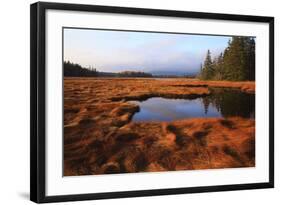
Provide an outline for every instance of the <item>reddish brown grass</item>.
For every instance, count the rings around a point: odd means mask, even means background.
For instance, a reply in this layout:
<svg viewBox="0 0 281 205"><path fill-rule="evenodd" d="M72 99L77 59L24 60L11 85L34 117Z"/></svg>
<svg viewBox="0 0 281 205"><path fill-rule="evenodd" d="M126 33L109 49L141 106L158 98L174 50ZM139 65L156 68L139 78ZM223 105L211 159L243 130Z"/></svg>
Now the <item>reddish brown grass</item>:
<svg viewBox="0 0 281 205"><path fill-rule="evenodd" d="M219 118L202 118L188 119L171 122L131 122L131 117L140 108L136 105L126 100L141 100L151 97L160 96L168 98L192 98L210 94L208 87L229 87L238 88L245 92L255 92L255 82L249 82L196 81L181 79L171 80L132 79L66 78L64 82L64 176L81 175L154 171L165 171L222 168L245 167L255 166L255 121L236 117L227 119Z"/></svg>

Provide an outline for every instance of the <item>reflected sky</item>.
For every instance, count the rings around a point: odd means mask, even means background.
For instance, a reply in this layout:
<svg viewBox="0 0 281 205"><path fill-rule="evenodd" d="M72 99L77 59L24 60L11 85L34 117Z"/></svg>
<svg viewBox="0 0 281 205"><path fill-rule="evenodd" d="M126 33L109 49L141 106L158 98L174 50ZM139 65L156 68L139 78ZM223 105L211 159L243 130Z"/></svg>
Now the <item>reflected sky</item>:
<svg viewBox="0 0 281 205"><path fill-rule="evenodd" d="M194 99L169 99L158 97L150 98L144 101L130 101L137 104L141 107L139 112L135 113L132 119L134 121L172 121L186 118L203 117L201 118L216 117L230 117L237 116L245 118L255 118L255 95L242 92L238 90L230 89L225 89L217 88L212 90L212 94L211 95Z"/></svg>
<svg viewBox="0 0 281 205"><path fill-rule="evenodd" d="M174 120L194 117L220 117L222 116L218 110L212 105L208 107L208 111L206 112L204 107L202 104L202 99L199 98L191 100L177 99L168 99L157 97L151 98L146 101L140 102L135 101L133 102L139 104L140 108L140 112L136 113L133 117L133 121L172 121Z"/></svg>

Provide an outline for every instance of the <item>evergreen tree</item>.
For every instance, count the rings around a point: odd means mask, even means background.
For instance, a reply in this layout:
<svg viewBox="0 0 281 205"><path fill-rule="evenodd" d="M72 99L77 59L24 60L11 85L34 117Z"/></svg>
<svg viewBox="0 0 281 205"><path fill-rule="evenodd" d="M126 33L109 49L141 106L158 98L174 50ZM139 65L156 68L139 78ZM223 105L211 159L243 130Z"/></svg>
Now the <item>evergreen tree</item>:
<svg viewBox="0 0 281 205"><path fill-rule="evenodd" d="M200 65L200 71L197 75L197 78L202 79L203 67L202 62Z"/></svg>
<svg viewBox="0 0 281 205"><path fill-rule="evenodd" d="M224 66L223 57L223 53L219 53L221 54L216 58L215 59L213 63L214 69L214 75L213 79L216 80L223 80L224 78Z"/></svg>
<svg viewBox="0 0 281 205"><path fill-rule="evenodd" d="M205 80L227 80L236 81L255 80L255 39L252 37L233 37L231 41L228 42L228 47L217 57L212 61L210 51L208 50L204 63L203 67L200 71L199 78Z"/></svg>
<svg viewBox="0 0 281 205"><path fill-rule="evenodd" d="M228 51L224 57L225 69L225 79L228 80L238 81L249 80L254 80L255 70L255 43L253 38L247 37L233 37L233 38L228 47Z"/></svg>
<svg viewBox="0 0 281 205"><path fill-rule="evenodd" d="M255 80L255 42L254 38L247 38L246 44L247 48L246 58L247 66L247 79L250 80Z"/></svg>
<svg viewBox="0 0 281 205"><path fill-rule="evenodd" d="M243 75L243 67L244 59L242 59L243 53L242 55L243 49L242 40L241 42L240 37L233 37L231 42L229 42L228 49L228 51L224 57L225 68L224 73L224 78L227 80L235 80L240 81L238 80L243 80L244 76Z"/></svg>
<svg viewBox="0 0 281 205"><path fill-rule="evenodd" d="M93 67L85 68L78 64L72 63L69 61L65 62L64 63L64 76L73 77L93 77L98 76L98 71L94 68Z"/></svg>
<svg viewBox="0 0 281 205"><path fill-rule="evenodd" d="M212 78L214 73L214 69L213 64L211 57L211 53L210 50L208 50L206 56L204 63L204 65L202 71L201 78L205 80L208 80Z"/></svg>

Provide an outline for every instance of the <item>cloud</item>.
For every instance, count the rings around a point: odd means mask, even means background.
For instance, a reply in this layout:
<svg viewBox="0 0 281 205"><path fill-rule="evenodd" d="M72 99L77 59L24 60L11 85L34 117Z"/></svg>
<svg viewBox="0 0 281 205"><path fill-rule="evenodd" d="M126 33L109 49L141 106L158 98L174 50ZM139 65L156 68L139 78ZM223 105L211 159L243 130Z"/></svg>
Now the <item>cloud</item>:
<svg viewBox="0 0 281 205"><path fill-rule="evenodd" d="M201 63L203 62L207 49L213 49L215 54L222 51L226 45L223 40L222 43L212 45L212 39L203 36L185 35L158 34L152 33L128 32L102 32L94 31L84 34L82 29L75 32L66 33L65 42L65 60L68 60L87 66L91 65L96 67L99 71L116 72L124 70L138 70L150 72L157 71L174 71L190 73L198 71ZM214 40L218 41L218 37ZM202 39L205 40L201 43Z"/></svg>

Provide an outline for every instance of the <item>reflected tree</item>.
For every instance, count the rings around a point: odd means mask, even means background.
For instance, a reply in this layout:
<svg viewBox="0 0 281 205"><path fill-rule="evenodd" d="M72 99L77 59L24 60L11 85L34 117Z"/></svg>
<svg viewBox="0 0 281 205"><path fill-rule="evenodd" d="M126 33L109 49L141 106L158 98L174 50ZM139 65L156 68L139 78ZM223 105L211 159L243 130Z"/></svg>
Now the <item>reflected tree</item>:
<svg viewBox="0 0 281 205"><path fill-rule="evenodd" d="M251 94L242 92L240 90L221 88L214 88L211 90L212 94L202 99L202 102L204 106L206 115L208 111L208 107L211 105L215 107L224 117L237 116L248 118L255 116L255 94Z"/></svg>

